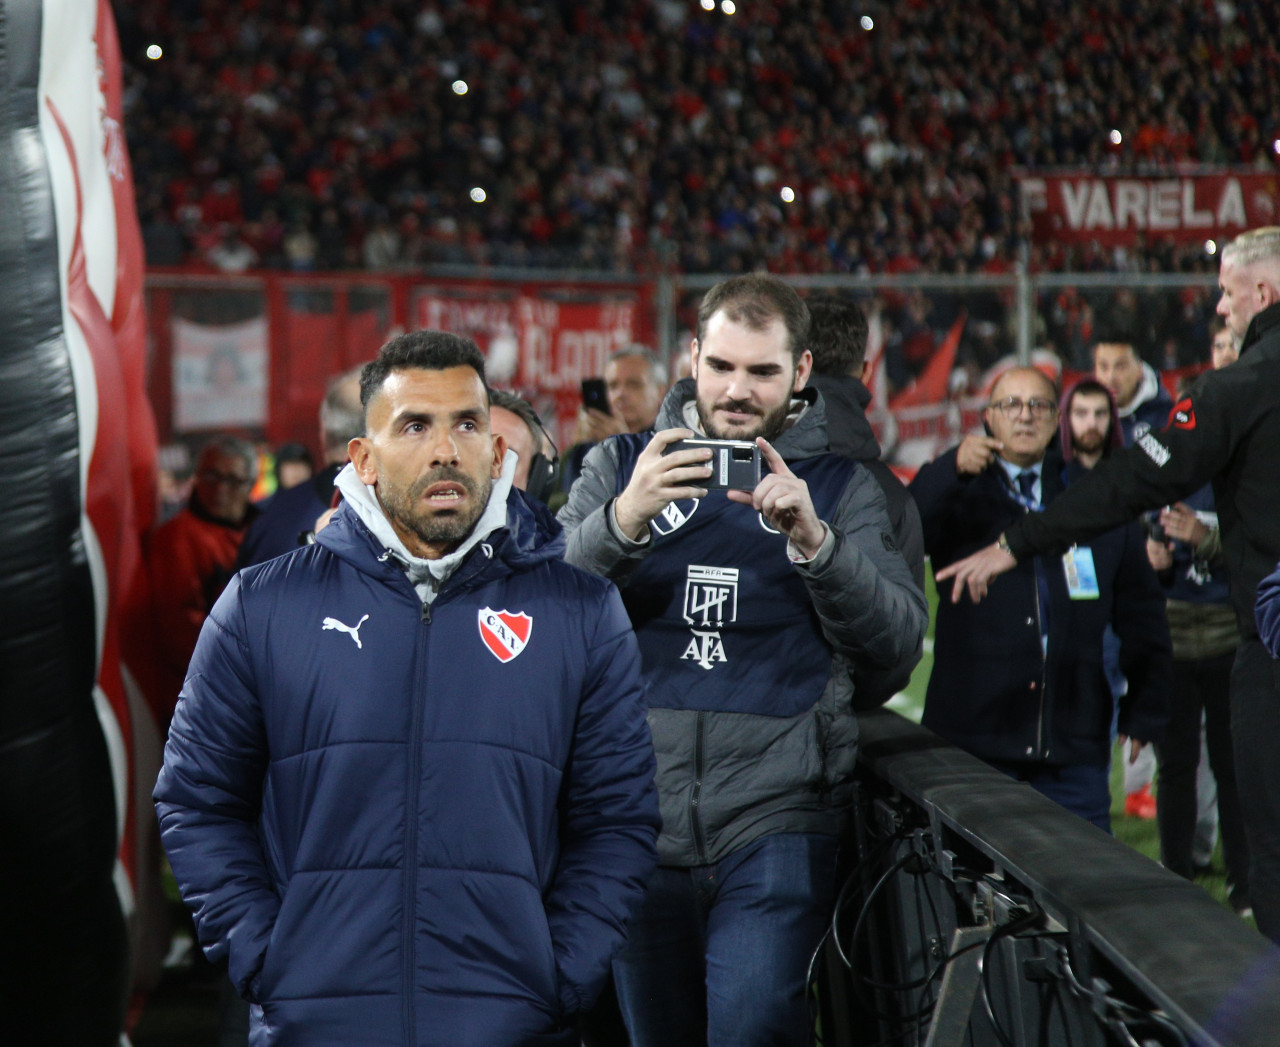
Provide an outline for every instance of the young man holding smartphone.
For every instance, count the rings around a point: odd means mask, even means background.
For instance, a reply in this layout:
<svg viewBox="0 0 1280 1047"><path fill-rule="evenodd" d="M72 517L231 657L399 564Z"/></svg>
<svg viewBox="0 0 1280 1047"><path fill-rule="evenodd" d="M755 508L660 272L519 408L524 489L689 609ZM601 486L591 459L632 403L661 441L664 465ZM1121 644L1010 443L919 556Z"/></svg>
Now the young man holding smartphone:
<svg viewBox="0 0 1280 1047"><path fill-rule="evenodd" d="M808 1045L811 1033L805 991L808 960L823 934L835 895L836 858L857 750L850 667L863 662L883 667L914 658L927 622L927 606L893 540L882 491L870 473L852 460L828 452L823 401L804 386L811 367L807 307L791 287L764 273L723 281L702 300L691 371L665 398L653 432L614 436L593 448L559 518L566 530L568 562L617 581L640 642L664 826L659 841L660 864L613 968L622 1009L635 1047L679 1047L711 1043ZM709 490L711 448L702 445L664 453L676 442L697 437L754 442L766 472L754 490Z"/></svg>

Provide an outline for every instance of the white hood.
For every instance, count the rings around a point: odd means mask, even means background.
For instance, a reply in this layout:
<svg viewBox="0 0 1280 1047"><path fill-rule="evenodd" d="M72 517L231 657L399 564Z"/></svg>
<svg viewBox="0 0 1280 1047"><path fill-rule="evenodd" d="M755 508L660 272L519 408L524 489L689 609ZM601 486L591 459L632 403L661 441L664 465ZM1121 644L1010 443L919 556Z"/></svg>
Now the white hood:
<svg viewBox="0 0 1280 1047"><path fill-rule="evenodd" d="M415 556L408 551L384 511L373 487L365 484L358 478L353 465L349 463L340 471L334 482L345 500L387 551L383 556L391 556L400 562L423 603L430 604L445 581L462 562L469 551L495 531L506 524L506 505L518 459L514 451L506 450L501 477L493 481L490 497L484 511L469 535L456 550L439 559L429 560Z"/></svg>

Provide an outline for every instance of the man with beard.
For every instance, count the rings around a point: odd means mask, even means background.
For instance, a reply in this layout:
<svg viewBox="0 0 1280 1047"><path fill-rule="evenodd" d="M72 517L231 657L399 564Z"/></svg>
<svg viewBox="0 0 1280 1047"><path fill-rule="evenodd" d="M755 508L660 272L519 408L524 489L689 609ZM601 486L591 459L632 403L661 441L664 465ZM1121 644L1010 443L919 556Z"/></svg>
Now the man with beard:
<svg viewBox="0 0 1280 1047"><path fill-rule="evenodd" d="M350 443L351 463L336 480L345 499L315 543L236 575L200 635L155 790L163 843L209 959L227 963L234 986L253 1003L250 1043L420 1044L441 1047L576 1043L572 1021L596 997L653 865L658 816L635 640L614 586L562 563L563 537L548 510L511 489L516 459L491 432L483 358L473 342L438 331L394 338L360 376L366 431Z"/></svg>
<svg viewBox="0 0 1280 1047"><path fill-rule="evenodd" d="M851 789L856 737L851 666L864 663L883 670L914 658L927 622L927 605L894 543L882 491L873 476L856 462L828 452L823 401L804 385L811 369L807 308L793 289L773 276L753 273L719 283L703 297L691 353L691 378L678 382L662 404L654 433L616 435L592 449L559 517L568 532L567 560L618 581L641 644L663 817L658 868L614 968L619 997L634 1046L809 1044L811 1030L805 992L807 965L824 932L834 899L836 850ZM709 448L671 449L676 442L698 436L755 443L767 464L755 490L712 490Z"/></svg>
<svg viewBox="0 0 1280 1047"><path fill-rule="evenodd" d="M1119 637L1119 663L1130 683L1119 707L1119 731L1138 744L1155 740L1164 724L1171 685L1170 645L1161 592L1146 557L1143 535L1133 523L1058 557L1029 559L982 604L943 602L938 606L933 667L922 722L944 738L1107 831L1113 695L1103 668L1103 634L1109 623ZM998 378L983 414L987 435L969 434L958 446L922 468L910 485L923 519L926 546L935 573L989 541L1019 519L1055 501L1073 475L1049 449L1058 419L1056 390L1046 375L1033 368L1013 368Z"/></svg>
<svg viewBox="0 0 1280 1047"><path fill-rule="evenodd" d="M1122 426L1111 390L1095 378L1084 378L1069 387L1061 399L1059 435L1065 469L1064 478L1068 483L1123 446ZM1130 817L1152 818L1156 817L1156 801L1150 789L1157 768L1153 748L1134 742L1127 746L1126 758L1123 762L1125 793L1125 814ZM1120 644L1113 630L1109 626L1104 634L1103 649L1104 666L1113 695L1120 704L1124 704L1128 684L1119 666ZM1126 740L1122 735L1121 743L1124 750Z"/></svg>
<svg viewBox="0 0 1280 1047"><path fill-rule="evenodd" d="M1110 391L1096 379L1084 378L1070 386L1063 395L1060 413L1060 439L1064 463L1069 466L1076 462L1081 469L1091 469L1114 449L1123 445L1117 411Z"/></svg>

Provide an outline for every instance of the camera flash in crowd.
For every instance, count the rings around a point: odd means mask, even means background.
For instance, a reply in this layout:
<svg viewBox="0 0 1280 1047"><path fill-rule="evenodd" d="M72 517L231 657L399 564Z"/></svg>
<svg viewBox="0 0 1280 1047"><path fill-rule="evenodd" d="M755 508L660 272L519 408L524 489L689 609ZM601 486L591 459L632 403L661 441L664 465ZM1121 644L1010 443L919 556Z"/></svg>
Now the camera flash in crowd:
<svg viewBox="0 0 1280 1047"><path fill-rule="evenodd" d="M161 46L157 44L151 44L146 49L145 53L147 58L153 60L159 60L163 55L163 50Z"/></svg>
<svg viewBox="0 0 1280 1047"><path fill-rule="evenodd" d="M463 80L459 79L454 81L451 86L454 93L459 96L464 95L468 92L468 84Z"/></svg>

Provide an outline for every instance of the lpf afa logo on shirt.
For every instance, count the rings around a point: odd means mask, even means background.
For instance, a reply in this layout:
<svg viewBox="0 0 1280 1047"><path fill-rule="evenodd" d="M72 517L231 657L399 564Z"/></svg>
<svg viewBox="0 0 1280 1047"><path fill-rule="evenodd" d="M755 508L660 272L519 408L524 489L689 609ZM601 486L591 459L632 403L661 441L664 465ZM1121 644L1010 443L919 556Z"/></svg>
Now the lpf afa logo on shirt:
<svg viewBox="0 0 1280 1047"><path fill-rule="evenodd" d="M690 564L687 569L683 611L683 617L690 627L691 637L680 660L691 660L707 671L727 660L719 629L724 623L737 621L738 569Z"/></svg>

